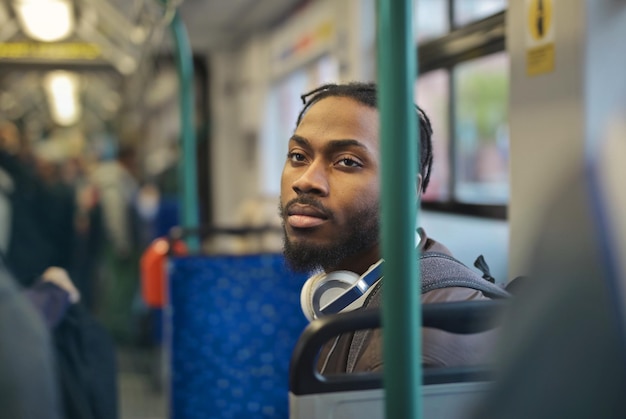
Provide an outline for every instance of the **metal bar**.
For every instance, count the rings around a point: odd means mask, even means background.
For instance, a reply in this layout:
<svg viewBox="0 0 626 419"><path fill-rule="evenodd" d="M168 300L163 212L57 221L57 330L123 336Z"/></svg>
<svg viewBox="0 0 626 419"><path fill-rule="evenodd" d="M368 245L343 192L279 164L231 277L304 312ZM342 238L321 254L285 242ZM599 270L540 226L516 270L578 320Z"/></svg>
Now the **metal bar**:
<svg viewBox="0 0 626 419"><path fill-rule="evenodd" d="M182 193L182 228L196 228L199 224L199 208L198 199L197 176L195 113L193 62L192 54L185 25L176 11L170 24L175 46L175 58L179 77L180 91L180 108L181 136L183 157L179 165L179 193ZM197 236L188 236L185 241L191 252L197 252L199 248L199 240Z"/></svg>
<svg viewBox="0 0 626 419"><path fill-rule="evenodd" d="M119 32L110 34L115 37L123 39L128 43L128 37L130 33L135 27L134 23L127 18L123 13L119 11L115 5L108 1L102 0L82 0L84 4L88 4L96 10L99 17L108 20L108 22L118 28Z"/></svg>
<svg viewBox="0 0 626 419"><path fill-rule="evenodd" d="M452 31L456 28L455 19L455 4L454 0L448 0L447 2L448 10L448 14L449 30Z"/></svg>
<svg viewBox="0 0 626 419"><path fill-rule="evenodd" d="M420 290L418 266L415 254L415 235L417 207L416 182L418 150L417 143L418 136L416 112L413 105L413 85L417 73L415 48L412 33L412 0L378 0L378 60L379 104L381 124L382 177L381 181L382 241L383 256L386 260L383 300L384 381L386 397L385 410L387 418L421 419L421 329Z"/></svg>
<svg viewBox="0 0 626 419"><path fill-rule="evenodd" d="M457 156L456 151L461 147L458 147L457 125L456 120L457 113L455 103L457 87L455 76L454 67L452 66L447 68L448 80L448 106L447 111L449 119L448 120L448 154L446 157L450 163L449 169L448 188L448 193L447 202L458 202L456 198L457 174L458 176L457 163Z"/></svg>

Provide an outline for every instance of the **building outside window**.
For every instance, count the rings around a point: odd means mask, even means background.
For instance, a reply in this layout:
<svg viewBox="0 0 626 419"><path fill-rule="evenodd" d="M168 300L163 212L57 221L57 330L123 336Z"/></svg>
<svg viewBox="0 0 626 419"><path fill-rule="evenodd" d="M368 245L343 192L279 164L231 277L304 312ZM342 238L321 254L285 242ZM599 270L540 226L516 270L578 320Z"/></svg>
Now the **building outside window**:
<svg viewBox="0 0 626 419"><path fill-rule="evenodd" d="M415 86L415 100L430 117L434 132L433 137L434 165L429 189L422 198L424 208L429 209L499 218L505 218L509 197L508 70L509 63L504 40L504 12L507 0L417 0L414 9L416 14L419 76Z"/></svg>

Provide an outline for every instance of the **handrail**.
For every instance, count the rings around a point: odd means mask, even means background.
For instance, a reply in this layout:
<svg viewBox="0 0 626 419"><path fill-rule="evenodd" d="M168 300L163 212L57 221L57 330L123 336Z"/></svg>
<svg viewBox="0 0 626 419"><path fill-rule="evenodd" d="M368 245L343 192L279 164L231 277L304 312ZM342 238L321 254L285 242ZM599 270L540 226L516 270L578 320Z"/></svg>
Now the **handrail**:
<svg viewBox="0 0 626 419"><path fill-rule="evenodd" d="M421 404L421 336L419 332L421 323L419 269L415 255L415 238L417 206L416 188L417 160L418 155L416 117L413 105L413 85L416 75L415 45L412 33L412 0L378 0L378 70L382 168L381 191L382 253L386 261L383 300L383 332L384 358L385 412L387 418L418 419L422 417Z"/></svg>
<svg viewBox="0 0 626 419"><path fill-rule="evenodd" d="M186 28L177 10L175 10L170 26L175 48L175 56L180 88L180 119L181 127L182 159L179 163L179 191L182 195L181 225L185 228L192 228L199 225L199 208L198 199L196 147L197 142L195 128L195 103L193 85L194 81L192 53ZM197 236L188 236L185 241L190 251L195 252L199 250L199 240Z"/></svg>

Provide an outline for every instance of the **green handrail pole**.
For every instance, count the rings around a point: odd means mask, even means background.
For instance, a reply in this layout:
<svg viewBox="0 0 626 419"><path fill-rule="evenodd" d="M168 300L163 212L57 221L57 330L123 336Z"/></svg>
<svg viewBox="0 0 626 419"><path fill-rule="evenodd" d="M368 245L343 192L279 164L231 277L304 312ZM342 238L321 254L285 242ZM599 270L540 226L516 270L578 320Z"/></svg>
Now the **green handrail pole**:
<svg viewBox="0 0 626 419"><path fill-rule="evenodd" d="M193 60L186 27L176 10L170 25L175 47L175 57L178 71L180 95L179 94L182 152L182 160L179 164L179 193L183 193L181 225L185 228L195 228L199 226L199 213L197 175L197 162L196 158L197 148L197 142L195 128L195 110ZM184 239L191 253L199 251L199 238L193 234Z"/></svg>
<svg viewBox="0 0 626 419"><path fill-rule="evenodd" d="M421 400L421 319L419 275L415 247L415 235L417 216L417 198L416 183L418 155L416 113L413 103L413 89L416 72L416 60L415 47L412 31L412 0L378 0L378 38L377 57L381 130L382 175L381 184L382 240L382 253L386 261L384 274L382 315L383 329L385 408L386 417L390 419L418 419L422 417Z"/></svg>

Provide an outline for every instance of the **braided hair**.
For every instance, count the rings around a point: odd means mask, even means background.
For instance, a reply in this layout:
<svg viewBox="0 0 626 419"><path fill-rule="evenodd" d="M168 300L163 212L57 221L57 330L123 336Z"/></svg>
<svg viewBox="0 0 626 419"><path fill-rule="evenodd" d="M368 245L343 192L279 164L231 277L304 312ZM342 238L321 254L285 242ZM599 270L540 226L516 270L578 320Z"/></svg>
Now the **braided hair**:
<svg viewBox="0 0 626 419"><path fill-rule="evenodd" d="M327 97L343 97L350 98L369 107L378 109L377 102L377 89L375 83L352 82L345 84L325 84L301 96L304 106L297 118L296 127L298 126L307 110L315 103ZM432 129L430 121L427 115L419 106L415 105L417 115L419 119L420 156L419 169L422 179L421 190L425 191L429 183L430 177L432 170L433 155L432 148Z"/></svg>

